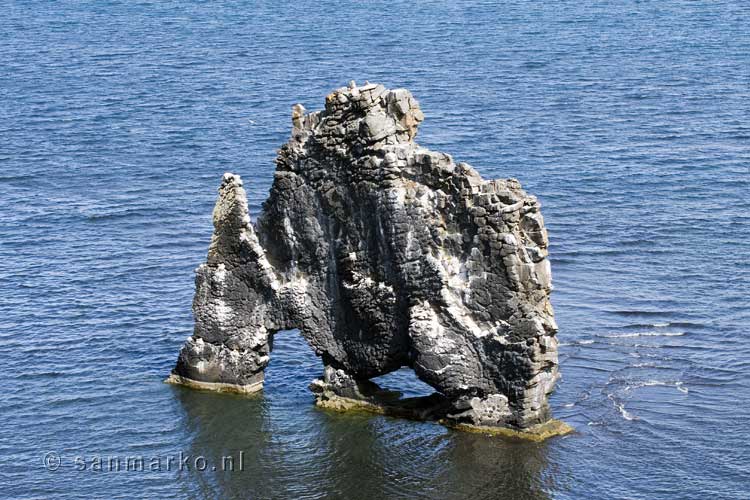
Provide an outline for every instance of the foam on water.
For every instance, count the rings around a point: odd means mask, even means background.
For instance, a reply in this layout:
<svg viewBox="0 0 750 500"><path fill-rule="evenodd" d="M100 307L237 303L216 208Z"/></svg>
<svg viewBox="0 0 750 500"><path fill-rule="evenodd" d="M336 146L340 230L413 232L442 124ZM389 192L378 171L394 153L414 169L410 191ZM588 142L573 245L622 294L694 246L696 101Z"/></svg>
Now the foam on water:
<svg viewBox="0 0 750 500"><path fill-rule="evenodd" d="M645 332L627 333L609 334L601 335L601 337L608 338L626 338L649 337L675 337L684 336L686 332L668 332L649 331Z"/></svg>
<svg viewBox="0 0 750 500"><path fill-rule="evenodd" d="M613 404L615 408L624 420L629 421L638 420L639 418L626 410L623 402L617 400L612 394L607 396Z"/></svg>

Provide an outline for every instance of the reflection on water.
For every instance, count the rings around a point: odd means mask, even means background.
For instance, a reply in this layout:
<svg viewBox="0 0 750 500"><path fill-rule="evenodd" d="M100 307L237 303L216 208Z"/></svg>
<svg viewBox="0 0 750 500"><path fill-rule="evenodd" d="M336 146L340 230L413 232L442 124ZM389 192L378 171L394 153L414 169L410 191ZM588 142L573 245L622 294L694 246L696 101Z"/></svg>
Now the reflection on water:
<svg viewBox="0 0 750 500"><path fill-rule="evenodd" d="M479 498L547 499L552 484L544 473L547 468L547 444L529 443L449 430L439 425L364 414L341 414L317 409L306 386L321 371L319 362L295 332L277 337L264 394L248 397L210 393L175 387L173 391L183 410L185 428L190 438L189 455L204 456L209 466L206 471L184 470L180 478L187 490L220 491L222 497L272 498ZM242 451L244 471L211 470L213 464L221 464L224 456L239 457Z"/></svg>

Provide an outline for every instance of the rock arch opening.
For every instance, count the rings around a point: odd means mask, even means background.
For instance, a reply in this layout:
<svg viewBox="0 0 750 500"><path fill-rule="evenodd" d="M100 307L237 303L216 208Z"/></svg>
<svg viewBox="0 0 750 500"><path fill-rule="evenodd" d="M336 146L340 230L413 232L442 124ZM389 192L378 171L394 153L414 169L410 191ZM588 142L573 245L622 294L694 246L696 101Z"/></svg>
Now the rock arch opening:
<svg viewBox="0 0 750 500"><path fill-rule="evenodd" d="M264 371L264 380L263 393L274 397L310 399L310 392L308 388L311 381L320 376L323 366L321 359L314 352L299 330L295 329L277 331L269 336L269 361Z"/></svg>
<svg viewBox="0 0 750 500"><path fill-rule="evenodd" d="M371 379L371 381L379 386L384 390L397 392L401 394L401 398L427 397L439 391L420 379L411 367L405 366L393 372L377 377Z"/></svg>

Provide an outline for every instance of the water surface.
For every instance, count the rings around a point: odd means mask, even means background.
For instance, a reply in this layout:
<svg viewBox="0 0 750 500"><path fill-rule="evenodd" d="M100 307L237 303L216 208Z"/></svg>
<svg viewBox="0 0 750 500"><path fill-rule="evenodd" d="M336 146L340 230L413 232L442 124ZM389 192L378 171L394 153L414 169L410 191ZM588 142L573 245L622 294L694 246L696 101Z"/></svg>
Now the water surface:
<svg viewBox="0 0 750 500"><path fill-rule="evenodd" d="M750 159L750 11L746 1L482 2L440 2L4 2L0 31L0 348L4 370L0 404L0 496L16 499L141 498L732 499L747 498L750 484L748 294ZM418 142L472 164L486 177L515 177L541 199L550 237L563 378L552 400L555 415L576 427L578 434L540 444L511 442L447 430L441 426L373 416L328 414L314 408L307 384L321 372L321 365L295 331L277 336L263 396L250 399L188 390L162 384L192 326L193 269L204 259L211 232L211 212L222 173L230 170L243 176L254 216L270 188L275 151L289 136L291 105L322 108L324 95L353 78L411 89L427 116ZM166 457L181 454L205 458L207 470L79 471L74 457ZM388 377L385 384L417 395L425 389L407 372ZM242 451L244 471L211 470L227 455L238 459ZM41 461L49 451L62 458L60 469L48 472Z"/></svg>

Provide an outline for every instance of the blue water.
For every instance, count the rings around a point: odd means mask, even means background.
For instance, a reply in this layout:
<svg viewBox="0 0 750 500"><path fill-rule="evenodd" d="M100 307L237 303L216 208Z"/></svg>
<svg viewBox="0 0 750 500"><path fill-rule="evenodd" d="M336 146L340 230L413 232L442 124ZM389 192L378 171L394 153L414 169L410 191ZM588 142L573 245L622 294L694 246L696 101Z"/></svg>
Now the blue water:
<svg viewBox="0 0 750 500"><path fill-rule="evenodd" d="M745 1L650 1L478 3L471 7L443 1L421 2L1 2L0 45L0 348L3 370L0 413L0 497L12 499L137 498L204 498L741 499L750 496L749 272L750 200L750 6ZM576 427L577 434L540 444L518 443L451 431L437 425L374 416L329 414L314 408L307 384L321 372L321 365L295 331L277 336L264 395L250 399L188 390L162 384L192 326L193 269L205 258L217 185L225 170L242 174L255 216L271 184L275 151L289 136L291 104L319 109L327 92L353 79L409 88L427 115L417 141L472 164L486 177L515 177L541 199L550 237L563 378L551 402L556 416ZM90 470L96 457L166 457L180 454L206 459L207 469L143 471ZM409 372L389 376L383 383L413 394L424 390ZM242 452L243 470L211 470L222 457ZM50 451L58 456L60 468L47 471L42 458Z"/></svg>

